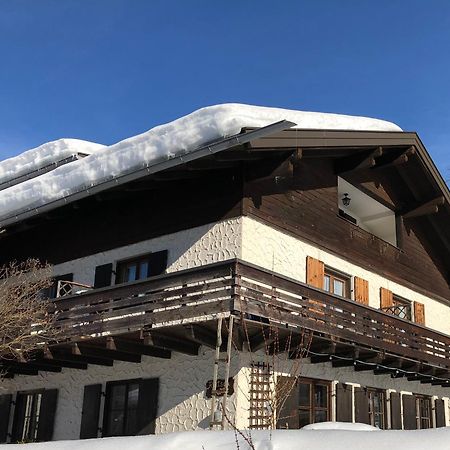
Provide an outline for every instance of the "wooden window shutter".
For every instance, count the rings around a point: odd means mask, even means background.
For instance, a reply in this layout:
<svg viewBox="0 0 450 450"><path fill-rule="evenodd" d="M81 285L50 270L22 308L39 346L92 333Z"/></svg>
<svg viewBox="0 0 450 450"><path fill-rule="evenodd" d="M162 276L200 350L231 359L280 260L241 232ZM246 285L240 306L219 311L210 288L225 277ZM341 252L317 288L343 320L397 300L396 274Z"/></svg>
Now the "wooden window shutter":
<svg viewBox="0 0 450 450"><path fill-rule="evenodd" d="M318 288L323 289L324 285L324 279L325 267L323 262L308 256L307 259L307 271L306 276L307 280L307 284Z"/></svg>
<svg viewBox="0 0 450 450"><path fill-rule="evenodd" d="M164 273L167 267L168 253L167 249L162 251L156 252L149 255L149 259L148 276L155 276L160 275Z"/></svg>
<svg viewBox="0 0 450 450"><path fill-rule="evenodd" d="M401 408L401 404L400 393L395 392L391 392L390 397L391 422L391 429L397 430L401 430L402 428Z"/></svg>
<svg viewBox="0 0 450 450"><path fill-rule="evenodd" d="M0 396L0 443L4 443L7 441L9 421L10 412L12 399L12 394L5 394Z"/></svg>
<svg viewBox="0 0 450 450"><path fill-rule="evenodd" d="M393 292L389 290L382 287L380 289L380 305L381 309L391 307L393 306Z"/></svg>
<svg viewBox="0 0 450 450"><path fill-rule="evenodd" d="M354 298L356 302L369 306L369 285L368 281L358 277L354 277Z"/></svg>
<svg viewBox="0 0 450 450"><path fill-rule="evenodd" d="M280 376L277 380L277 384L276 389L279 403L281 403L279 412L277 412L277 429L299 429L299 389L297 384L293 377Z"/></svg>
<svg viewBox="0 0 450 450"><path fill-rule="evenodd" d="M402 394L403 412L403 422L405 430L412 430L417 429L416 410L416 399L414 395L410 395Z"/></svg>
<svg viewBox="0 0 450 450"><path fill-rule="evenodd" d="M446 426L445 413L445 407L444 400L442 399L436 399L435 402L435 411L436 423L436 427L444 427Z"/></svg>
<svg viewBox="0 0 450 450"><path fill-rule="evenodd" d="M112 267L113 267L112 263L108 263L108 264L101 265L96 267L95 269L95 273L94 286L95 289L109 286L111 285L112 273Z"/></svg>
<svg viewBox="0 0 450 450"><path fill-rule="evenodd" d="M159 378L142 379L139 388L138 411L137 415L139 422L137 435L155 434L155 425L158 409L159 385Z"/></svg>
<svg viewBox="0 0 450 450"><path fill-rule="evenodd" d="M102 388L102 384L96 384L92 385L84 386L84 391L80 432L80 439L97 438L98 428L99 422L100 404Z"/></svg>
<svg viewBox="0 0 450 450"><path fill-rule="evenodd" d="M339 422L353 422L352 413L352 387L353 386L341 383L336 384L336 420Z"/></svg>
<svg viewBox="0 0 450 450"><path fill-rule="evenodd" d="M52 389L48 390L45 390L42 395L40 410L39 422L37 434L37 441L43 442L52 440L53 435L54 423L56 411L58 391L57 389Z"/></svg>
<svg viewBox="0 0 450 450"><path fill-rule="evenodd" d="M355 421L359 423L370 424L369 409L369 397L367 389L359 387L355 387L354 389L355 417Z"/></svg>
<svg viewBox="0 0 450 450"><path fill-rule="evenodd" d="M425 307L423 303L415 302L414 303L414 321L419 324L424 325L425 325Z"/></svg>
<svg viewBox="0 0 450 450"><path fill-rule="evenodd" d="M14 416L12 433L11 442L15 443L20 440L21 440L25 414L25 396L19 393L17 393L15 401Z"/></svg>

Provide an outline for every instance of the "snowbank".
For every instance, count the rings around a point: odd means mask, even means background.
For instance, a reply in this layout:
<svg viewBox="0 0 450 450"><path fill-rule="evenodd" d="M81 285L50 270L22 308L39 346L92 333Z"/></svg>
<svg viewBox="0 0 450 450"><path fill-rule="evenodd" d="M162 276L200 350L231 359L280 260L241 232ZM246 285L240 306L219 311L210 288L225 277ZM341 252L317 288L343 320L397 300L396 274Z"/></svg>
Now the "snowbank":
<svg viewBox="0 0 450 450"><path fill-rule="evenodd" d="M431 430L409 431L355 431L333 430L318 431L310 430L277 430L270 433L266 431L255 431L250 434L256 450L346 450L350 449L379 450L423 450L429 448L436 450L450 450L450 427ZM225 432L211 431L199 431L195 432L173 433L161 435L96 439L77 441L60 441L36 444L22 444L16 446L19 450L121 450L125 449L134 450L216 450L247 450L251 448L242 437L238 436L239 446L236 445L236 434L232 431ZM14 446L9 445L0 445L0 450L11 450Z"/></svg>
<svg viewBox="0 0 450 450"><path fill-rule="evenodd" d="M225 104L203 108L167 124L158 126L144 133L127 139L96 152L84 159L67 164L40 176L4 190L0 192L0 220L8 218L22 212L41 206L122 175L192 151L215 140L238 133L244 127L262 127L284 119L294 122L299 128L310 129L366 130L381 131L402 131L399 127L392 123L370 118L311 112L306 112L238 104ZM29 160L25 156L24 164Z"/></svg>

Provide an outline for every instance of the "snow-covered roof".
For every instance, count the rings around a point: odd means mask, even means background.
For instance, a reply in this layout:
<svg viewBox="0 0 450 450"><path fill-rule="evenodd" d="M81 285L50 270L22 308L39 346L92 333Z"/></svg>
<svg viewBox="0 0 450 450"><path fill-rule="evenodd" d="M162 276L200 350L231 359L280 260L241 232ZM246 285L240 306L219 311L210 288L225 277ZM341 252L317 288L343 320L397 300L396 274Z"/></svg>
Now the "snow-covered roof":
<svg viewBox="0 0 450 450"><path fill-rule="evenodd" d="M169 123L157 126L139 135L131 137L110 146L103 146L89 142L65 139L48 143L0 163L0 184L11 178L60 158L62 154L74 152L91 153L89 156L57 168L50 172L41 175L0 191L0 223L27 211L46 205L61 199L67 199L72 195L128 173L189 153L208 143L239 133L242 128L260 128L282 120L289 120L302 129L353 130L380 131L402 131L396 124L377 119L335 114L299 111L238 104L223 104L203 108Z"/></svg>

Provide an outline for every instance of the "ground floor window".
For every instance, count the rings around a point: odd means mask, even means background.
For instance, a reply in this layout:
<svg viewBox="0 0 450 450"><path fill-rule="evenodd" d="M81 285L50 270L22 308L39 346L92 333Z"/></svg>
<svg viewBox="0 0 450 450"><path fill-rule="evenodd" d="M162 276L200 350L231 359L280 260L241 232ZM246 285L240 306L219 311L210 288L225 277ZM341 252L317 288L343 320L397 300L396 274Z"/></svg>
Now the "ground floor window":
<svg viewBox="0 0 450 450"><path fill-rule="evenodd" d="M277 428L283 428L296 429L301 428L309 424L327 421L331 420L330 399L331 383L327 381L321 380L301 378L295 379L291 377L279 377L277 383L277 396L282 396L276 400L281 406L279 411L277 411ZM283 389L283 386L288 386L288 389Z"/></svg>
<svg viewBox="0 0 450 450"><path fill-rule="evenodd" d="M418 429L427 429L432 427L431 416L431 399L428 397L420 396L416 396L416 417Z"/></svg>
<svg viewBox="0 0 450 450"><path fill-rule="evenodd" d="M385 414L385 409L386 403L385 392L381 390L369 389L368 392L369 419L371 425L382 429L386 429Z"/></svg>
<svg viewBox="0 0 450 450"><path fill-rule="evenodd" d="M57 389L45 390L25 392L18 392L15 401L14 417L11 442L38 442L51 440L53 432L53 427L56 408L57 392Z"/></svg>

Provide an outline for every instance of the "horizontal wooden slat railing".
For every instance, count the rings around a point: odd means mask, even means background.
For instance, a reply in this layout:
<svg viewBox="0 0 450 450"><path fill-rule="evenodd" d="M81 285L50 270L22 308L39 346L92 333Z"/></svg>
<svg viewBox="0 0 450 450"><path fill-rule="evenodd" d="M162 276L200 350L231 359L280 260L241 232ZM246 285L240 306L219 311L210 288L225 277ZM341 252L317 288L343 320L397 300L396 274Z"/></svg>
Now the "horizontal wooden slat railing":
<svg viewBox="0 0 450 450"><path fill-rule="evenodd" d="M72 339L138 330L144 327L167 326L194 319L211 320L220 313L234 313L246 318L257 316L269 319L272 324L310 330L316 333L376 350L381 350L428 364L450 369L450 337L379 310L339 297L297 281L238 260L232 260L154 277L146 280L94 290L78 295L56 299L53 304L57 312L57 323L66 339Z"/></svg>
<svg viewBox="0 0 450 450"><path fill-rule="evenodd" d="M272 318L272 322L277 321L281 325L302 328L376 350L381 350L428 364L435 365L445 368L450 368L450 336L432 330L373 308L328 293L316 288L245 263L239 263L237 269L235 308L253 315Z"/></svg>
<svg viewBox="0 0 450 450"><path fill-rule="evenodd" d="M233 274L233 265L229 261L167 274L131 283L127 283L90 291L82 294L55 299L53 303L56 315L56 323L64 337L71 340L88 336L120 333L139 330L145 327L162 326L193 318L203 317L231 311Z"/></svg>

